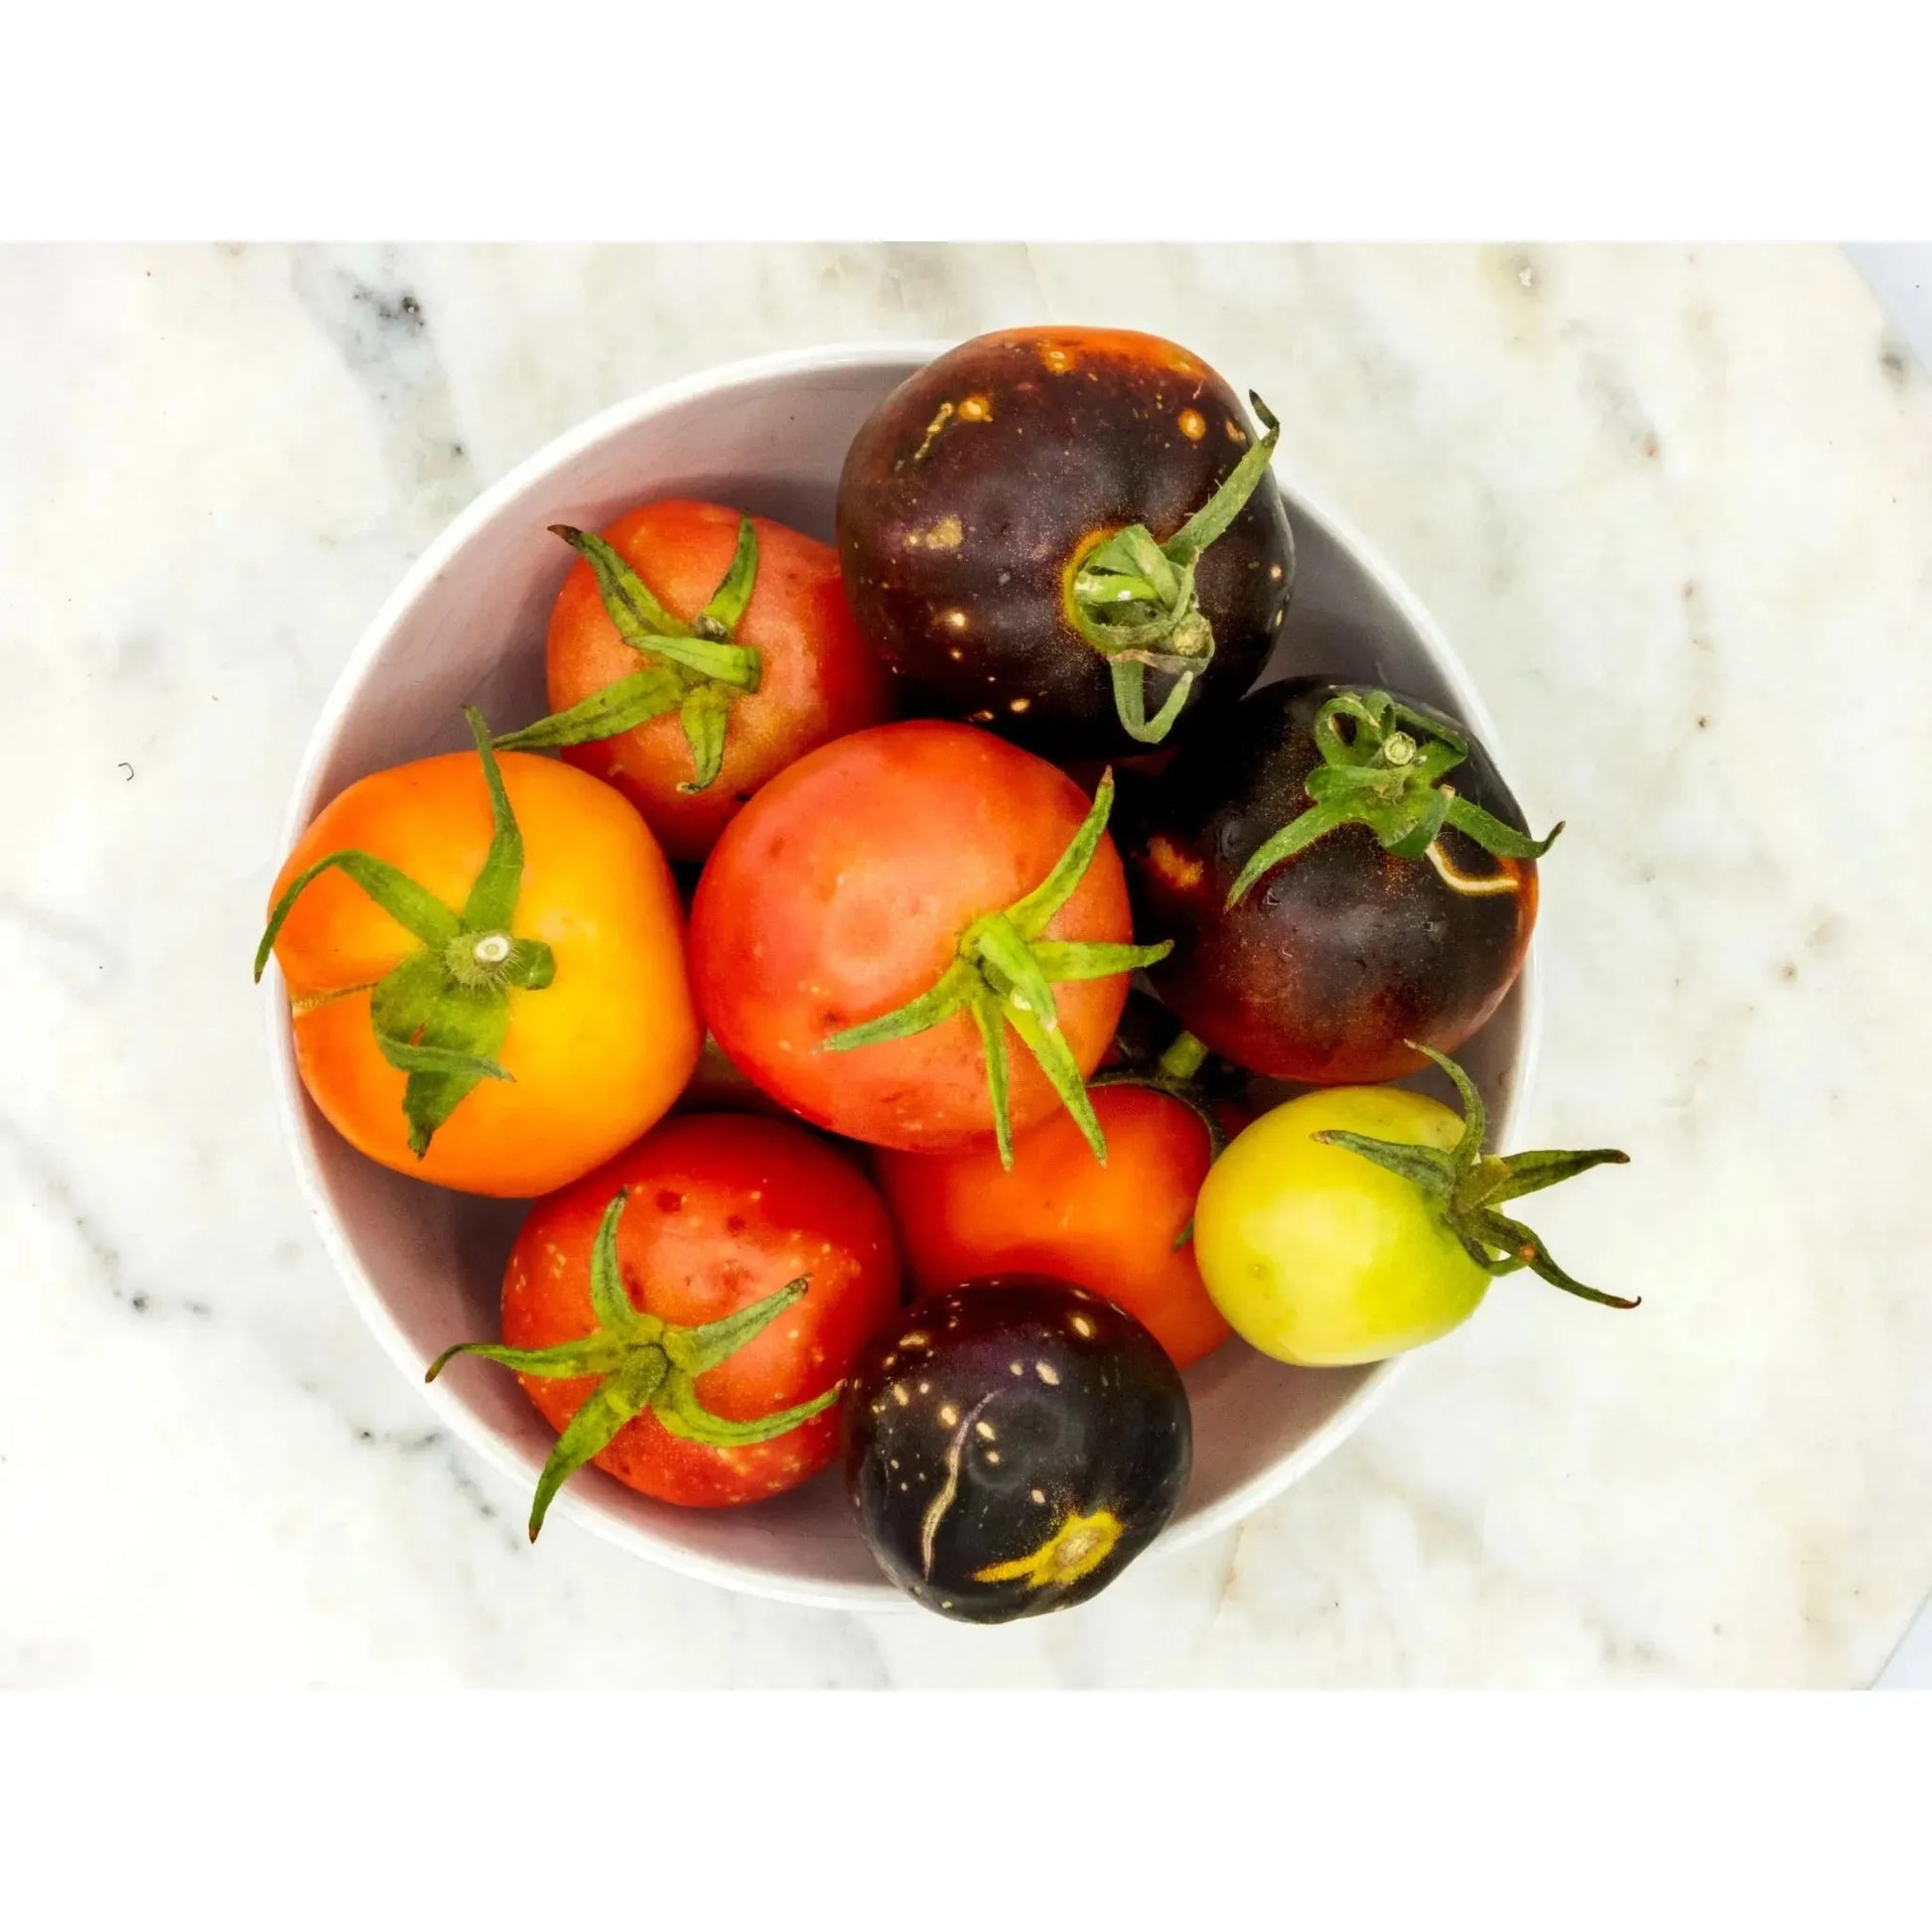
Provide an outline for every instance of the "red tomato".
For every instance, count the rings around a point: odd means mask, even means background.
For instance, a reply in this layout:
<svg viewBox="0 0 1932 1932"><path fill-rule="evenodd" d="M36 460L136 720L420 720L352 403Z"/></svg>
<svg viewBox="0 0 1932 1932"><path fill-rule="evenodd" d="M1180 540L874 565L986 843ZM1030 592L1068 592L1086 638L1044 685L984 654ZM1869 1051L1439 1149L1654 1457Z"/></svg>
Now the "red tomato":
<svg viewBox="0 0 1932 1932"><path fill-rule="evenodd" d="M530 1528L533 1539L554 1489L587 1458L635 1490L668 1503L703 1506L745 1503L797 1487L834 1459L838 1429L833 1401L861 1346L899 1307L895 1232L876 1193L851 1158L792 1125L733 1114L675 1116L607 1166L533 1205L509 1257L502 1294L502 1343L464 1346L518 1371L525 1393L562 1438L541 1482ZM601 1235L612 1265L605 1281L623 1301L600 1310L596 1268Z"/></svg>
<svg viewBox="0 0 1932 1932"><path fill-rule="evenodd" d="M982 1277L1037 1273L1075 1282L1137 1316L1181 1368L1215 1348L1231 1331L1202 1287L1190 1239L1176 1247L1210 1164L1210 1140L1202 1120L1184 1102L1150 1088L1124 1084L1097 1087L1091 1095L1106 1136L1109 1156L1106 1166L1096 1163L1070 1117L1060 1113L1016 1138L1012 1171L1004 1171L991 1145L931 1156L879 1150L873 1168L901 1239L908 1277L919 1294L940 1293Z"/></svg>
<svg viewBox="0 0 1932 1932"><path fill-rule="evenodd" d="M1082 875L1036 934L1014 938L1043 964L1056 1025L1042 1030L1036 1008L999 999L964 944L1044 883L1095 813L1074 781L1036 757L967 725L919 720L859 733L811 754L774 779L726 831L702 876L692 906L693 982L713 1035L734 1063L796 1114L850 1138L912 1150L942 1149L987 1138L997 1127L976 1001L1002 1059L1010 1065L1010 1119L1016 1131L1083 1099L1082 1082L1106 1052L1127 994L1131 919L1114 843L1101 831ZM950 973L969 1001L909 1035L828 1048L835 1036L910 1006ZM1067 941L1104 947L1120 968L1093 978L1064 978ZM1051 1079L1035 1055L1042 1050L1059 1072Z"/></svg>
<svg viewBox="0 0 1932 1932"><path fill-rule="evenodd" d="M765 518L752 517L759 550L750 601L731 632L732 640L761 653L759 688L730 695L726 708L723 760L716 777L700 791L682 790L694 777L694 757L676 708L609 739L567 747L563 758L613 784L636 805L673 859L701 860L745 801L783 767L819 745L882 721L888 714L884 671L852 620L834 548ZM612 523L602 534L674 619L690 622L703 611L733 564L741 512L711 503L675 499L642 504ZM579 557L558 595L548 632L548 695L553 711L564 711L637 671L645 660L620 636L588 562Z"/></svg>

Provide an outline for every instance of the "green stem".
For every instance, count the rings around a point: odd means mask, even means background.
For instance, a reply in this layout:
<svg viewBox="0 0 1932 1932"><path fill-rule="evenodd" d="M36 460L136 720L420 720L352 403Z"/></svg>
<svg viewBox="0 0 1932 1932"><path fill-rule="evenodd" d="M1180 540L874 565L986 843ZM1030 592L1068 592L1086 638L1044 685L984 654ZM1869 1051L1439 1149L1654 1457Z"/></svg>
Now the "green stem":
<svg viewBox="0 0 1932 1932"><path fill-rule="evenodd" d="M1200 607L1196 578L1197 559L1239 516L1270 468L1281 425L1257 394L1249 397L1265 429L1212 493L1163 545L1140 523L1109 535L1080 560L1065 599L1065 618L1085 642L1109 661L1117 713L1124 730L1139 744L1164 742L1215 651L1213 627ZM1147 712L1146 680L1150 668L1160 669L1175 681L1153 716Z"/></svg>
<svg viewBox="0 0 1932 1932"><path fill-rule="evenodd" d="M1225 899L1229 909L1240 902L1265 874L1346 824L1367 825L1385 851L1411 861L1425 858L1446 824L1495 857L1525 863L1542 857L1564 828L1561 822L1542 840L1533 839L1461 797L1444 780L1468 758L1468 744L1459 734L1377 688L1339 690L1317 710L1311 732L1320 759L1304 783L1311 805L1262 843L1244 864ZM1343 735L1342 719L1352 723L1352 735Z"/></svg>
<svg viewBox="0 0 1932 1932"><path fill-rule="evenodd" d="M1203 1041L1184 1029L1168 1046L1157 1061L1157 1069L1162 1078L1177 1082L1190 1081L1207 1057L1208 1050Z"/></svg>
<svg viewBox="0 0 1932 1932"><path fill-rule="evenodd" d="M546 942L511 934L524 869L523 843L483 715L472 706L463 711L477 746L492 815L492 838L459 915L391 863L349 848L324 856L292 882L273 907L254 960L257 980L296 900L325 871L339 870L422 944L405 956L371 988L370 1022L378 1049L389 1064L406 1075L402 1100L408 1146L420 1161L453 1111L484 1079L507 1081L511 1077L496 1058L508 1030L510 993L540 992L552 984L556 962Z"/></svg>
<svg viewBox="0 0 1932 1932"><path fill-rule="evenodd" d="M728 570L699 616L688 624L674 618L621 554L602 537L565 524L550 525L591 567L605 611L621 640L643 658L646 668L498 742L513 749L551 749L597 742L624 733L670 711L677 711L692 755L693 776L676 787L686 795L704 791L717 779L725 754L731 702L761 687L762 660L759 649L732 641L754 593L759 563L757 530L750 516L741 516L734 554Z"/></svg>
<svg viewBox="0 0 1932 1932"><path fill-rule="evenodd" d="M1640 1306L1640 1299L1624 1299L1585 1286L1562 1269L1533 1230L1496 1212L1493 1203L1554 1185L1593 1167L1628 1162L1620 1150L1538 1151L1514 1157L1482 1154L1487 1119L1479 1094L1461 1067L1448 1056L1418 1042L1405 1042L1437 1064L1450 1079L1464 1105L1462 1131L1453 1150L1381 1140L1341 1130L1320 1131L1312 1140L1354 1153L1418 1187L1472 1261L1497 1277L1524 1267L1567 1292L1601 1305L1628 1311Z"/></svg>

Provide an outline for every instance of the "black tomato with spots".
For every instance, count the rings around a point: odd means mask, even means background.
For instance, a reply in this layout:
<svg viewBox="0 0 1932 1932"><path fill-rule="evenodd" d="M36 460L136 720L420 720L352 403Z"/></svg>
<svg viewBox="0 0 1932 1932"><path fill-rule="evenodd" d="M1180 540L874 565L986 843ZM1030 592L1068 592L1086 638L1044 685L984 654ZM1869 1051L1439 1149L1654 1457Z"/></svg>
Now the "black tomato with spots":
<svg viewBox="0 0 1932 1932"><path fill-rule="evenodd" d="M1069 328L1011 330L966 342L905 380L868 417L847 453L837 500L837 537L851 608L898 686L900 710L976 723L1054 759L1120 757L1164 740L1177 719L1231 705L1255 680L1278 634L1291 595L1296 554L1285 507L1269 467L1278 428L1256 397L1266 434L1258 436L1231 387L1197 356L1168 341L1130 331Z"/></svg>
<svg viewBox="0 0 1932 1932"><path fill-rule="evenodd" d="M1247 697L1223 728L1183 745L1158 784L1122 789L1122 848L1138 919L1176 942L1150 977L1167 1006L1206 1046L1258 1074L1313 1084L1376 1083L1423 1067L1422 1046L1450 1053L1490 1017L1518 976L1539 903L1536 861L1554 838L1531 839L1520 809L1486 753L1445 714L1414 699L1376 689L1301 679L1266 686Z"/></svg>
<svg viewBox="0 0 1932 1932"><path fill-rule="evenodd" d="M969 1284L922 1301L875 1336L851 1373L842 1412L844 1473L864 1536L888 1577L926 1607L967 1622L1000 1622L1069 1606L1097 1593L1149 1545L1171 1518L1185 1489L1191 1458L1191 1420L1181 1379L1162 1347L1137 1319L1077 1286L1043 1275L1012 1275Z"/></svg>

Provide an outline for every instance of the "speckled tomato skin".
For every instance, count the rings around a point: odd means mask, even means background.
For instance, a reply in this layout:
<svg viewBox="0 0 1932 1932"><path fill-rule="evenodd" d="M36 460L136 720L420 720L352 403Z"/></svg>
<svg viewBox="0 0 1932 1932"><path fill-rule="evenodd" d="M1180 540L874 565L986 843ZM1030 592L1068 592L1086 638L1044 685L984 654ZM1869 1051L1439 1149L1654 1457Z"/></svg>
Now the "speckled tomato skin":
<svg viewBox="0 0 1932 1932"><path fill-rule="evenodd" d="M502 1339L512 1347L543 1348L582 1337L597 1327L589 1292L590 1257L600 1221L619 1188L629 1190L617 1233L620 1270L632 1305L676 1324L700 1326L774 1293L802 1274L810 1280L807 1294L730 1358L695 1380L698 1399L716 1415L745 1422L819 1396L847 1373L865 1342L899 1307L896 1236L882 1203L850 1155L795 1126L737 1114L675 1116L608 1165L532 1206L508 1258L502 1296ZM674 1437L647 1411L626 1424L593 1462L635 1490L664 1502L694 1507L752 1502L798 1486L834 1460L838 1440L837 1405L767 1443L726 1449ZM538 1412L559 1433L596 1387L595 1379L517 1378Z"/></svg>
<svg viewBox="0 0 1932 1932"><path fill-rule="evenodd" d="M1491 1016L1518 975L1534 925L1539 892L1535 862L1494 858L1458 832L1446 829L1439 842L1462 875L1511 878L1516 890L1472 897L1450 888L1427 859L1405 860L1384 852L1367 826L1345 825L1272 870L1230 911L1224 898L1250 855L1309 805L1304 781L1319 759L1311 731L1317 710L1340 686L1305 678L1266 686L1245 699L1222 728L1183 747L1157 786L1122 787L1122 849L1142 928L1174 938L1174 951L1150 974L1164 1002L1208 1047L1257 1074L1311 1084L1374 1083L1412 1072L1427 1062L1405 1039L1452 1052ZM1461 794L1519 830L1526 830L1521 811L1484 751L1470 740L1470 757L1449 779ZM1400 698L1419 712L1451 722L1412 698Z"/></svg>
<svg viewBox="0 0 1932 1932"><path fill-rule="evenodd" d="M900 712L973 721L1054 759L1118 756L1141 750L1120 725L1107 666L1066 618L1065 593L1075 561L1101 536L1138 522L1164 542L1212 494L1246 450L1253 428L1229 384L1191 352L1151 335L1070 327L1007 331L969 341L919 370L886 398L857 433L843 468L837 505L837 539L853 613L898 686ZM1199 602L1216 637L1213 662L1197 681L1177 730L1240 697L1263 667L1286 612L1294 578L1294 539L1272 474L1198 565ZM1168 693L1170 680L1150 671L1147 705L1151 715Z"/></svg>
<svg viewBox="0 0 1932 1932"><path fill-rule="evenodd" d="M726 831L705 870L692 904L690 953L694 988L709 1027L729 1060L794 1113L837 1134L879 1145L930 1152L992 1138L994 1124L980 1035L964 1011L913 1036L831 1053L823 1043L838 1032L894 1011L928 990L956 957L959 935L972 920L1013 903L1043 881L1077 830L1091 802L1065 773L986 732L941 721L906 721L844 738L796 762L763 789ZM1044 929L1050 939L1123 943L1133 936L1125 882L1111 836L1103 835L1086 876ZM1057 983L1053 990L1060 1030L1084 1075L1099 1066L1127 999L1128 977ZM1060 1108L1059 1096L1017 1036L1009 1038L1011 1120L1016 1133Z"/></svg>
<svg viewBox="0 0 1932 1932"><path fill-rule="evenodd" d="M1153 1336L1132 1316L1075 1285L1041 1275L1011 1275L932 1296L879 1331L856 1364L842 1405L845 1481L863 1533L887 1577L930 1610L967 1622L994 1623L1071 1606L1101 1590L1159 1535L1182 1500L1191 1464L1191 1420L1180 1376ZM1097 1566L1070 1581L977 1580L976 1573L1026 1560L1073 1517L1091 1518L1102 1511L1118 1522L1118 1534Z"/></svg>

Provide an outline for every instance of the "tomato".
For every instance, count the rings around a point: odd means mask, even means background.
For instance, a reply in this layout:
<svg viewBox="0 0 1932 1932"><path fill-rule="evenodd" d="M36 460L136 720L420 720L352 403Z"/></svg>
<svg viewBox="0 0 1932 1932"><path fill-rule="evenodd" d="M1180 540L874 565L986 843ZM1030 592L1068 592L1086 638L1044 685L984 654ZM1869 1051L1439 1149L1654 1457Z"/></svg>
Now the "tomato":
<svg viewBox="0 0 1932 1932"><path fill-rule="evenodd" d="M778 523L706 502L675 499L642 504L611 523L599 540L557 525L580 554L557 597L547 635L548 694L554 717L502 741L513 748L562 747L566 760L614 784L641 811L673 860L702 860L734 813L769 778L808 750L887 717L885 679L877 657L854 623L833 547Z"/></svg>
<svg viewBox="0 0 1932 1932"><path fill-rule="evenodd" d="M550 1191L610 1158L668 1111L697 1061L701 1033L685 972L682 912L664 857L634 809L607 785L546 758L488 752L486 728L472 714L482 754L451 754L380 771L347 787L315 818L284 865L270 897L275 908L255 966L258 978L272 944L290 996L296 1060L309 1095L338 1132L371 1160L470 1192L518 1197Z"/></svg>
<svg viewBox="0 0 1932 1932"><path fill-rule="evenodd" d="M1239 1134L1207 1174L1195 1210L1194 1248L1203 1280L1219 1311L1247 1341L1276 1359L1311 1367L1374 1362L1434 1340L1469 1318L1495 1276L1525 1266L1561 1288L1608 1307L1637 1305L1587 1288L1564 1273L1532 1231L1498 1211L1502 1202L1626 1156L1612 1149L1484 1157L1482 1104L1453 1061L1432 1054L1455 1082L1464 1102L1464 1116L1424 1095L1393 1087L1340 1087L1309 1094L1279 1106Z"/></svg>
<svg viewBox="0 0 1932 1932"><path fill-rule="evenodd" d="M819 749L772 780L726 831L701 877L692 907L692 967L701 1008L724 1053L761 1087L803 1118L853 1139L911 1150L944 1149L995 1136L1004 1154L1011 1135L1065 1103L1097 1152L1104 1146L1082 1083L1107 1049L1126 997L1128 973L1166 950L1135 945L1120 863L1104 827L1113 787L1104 782L1093 804L1065 774L1022 750L964 725L921 720L875 728ZM1010 1054L1010 1031L1028 1050Z"/></svg>
<svg viewBox="0 0 1932 1932"><path fill-rule="evenodd" d="M1191 1418L1180 1375L1148 1331L1127 1312L1067 1282L1033 1274L968 1284L921 1304L874 1337L856 1365L842 1409L846 1486L868 1545L889 1579L926 1607L961 1620L989 1623L1069 1607L1109 1585L1170 1521L1184 1492L1191 1464Z"/></svg>
<svg viewBox="0 0 1932 1932"><path fill-rule="evenodd" d="M1159 782L1124 792L1124 850L1139 916L1176 941L1172 955L1150 974L1167 1007L1210 1048L1256 1073L1306 1083L1371 1082L1396 1077L1425 1065L1421 1044L1451 1051L1490 1017L1515 980L1531 937L1539 895L1535 859L1551 841L1528 838L1520 810L1485 755L1449 718L1411 698L1301 679L1267 686L1245 699L1225 725L1188 740Z"/></svg>
<svg viewBox="0 0 1932 1932"><path fill-rule="evenodd" d="M456 1353L474 1353L510 1368L560 1441L540 1479L529 1528L534 1540L555 1491L587 1459L637 1491L671 1504L709 1506L750 1502L797 1487L834 1459L839 1425L831 1407L864 1342L897 1311L897 1264L893 1232L883 1206L851 1158L792 1125L722 1113L673 1118L610 1164L531 1207L503 1277L502 1344L462 1343L431 1366L432 1379Z"/></svg>
<svg viewBox="0 0 1932 1932"><path fill-rule="evenodd" d="M1292 589L1296 554L1285 508L1268 467L1278 428L1256 398L1268 434L1255 443L1235 392L1195 354L1160 338L1117 330L1056 328L1004 331L962 344L908 378L873 411L850 446L838 487L837 534L854 611L903 692L902 709L979 723L1057 759L1127 754L1165 738L1177 717L1234 701L1255 679L1277 638Z"/></svg>
<svg viewBox="0 0 1932 1932"><path fill-rule="evenodd" d="M1073 1281L1135 1315L1182 1368L1224 1341L1229 1330L1203 1287L1186 1231L1211 1155L1211 1132L1191 1106L1170 1093L1138 1084L1101 1084L1090 1090L1109 1158L1099 1165L1069 1115L1059 1112L1015 1138L1013 1169L1003 1170L994 1147L985 1143L949 1154L876 1153L873 1169L899 1233L909 1278L918 1292L932 1294L980 1276L1033 1272Z"/></svg>

